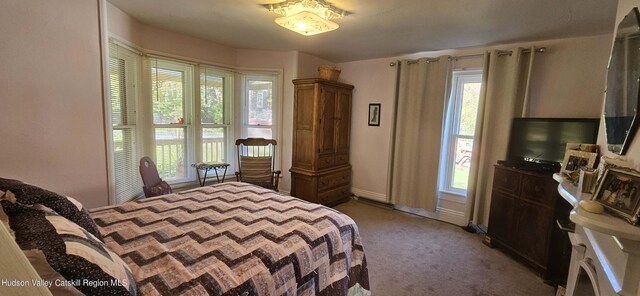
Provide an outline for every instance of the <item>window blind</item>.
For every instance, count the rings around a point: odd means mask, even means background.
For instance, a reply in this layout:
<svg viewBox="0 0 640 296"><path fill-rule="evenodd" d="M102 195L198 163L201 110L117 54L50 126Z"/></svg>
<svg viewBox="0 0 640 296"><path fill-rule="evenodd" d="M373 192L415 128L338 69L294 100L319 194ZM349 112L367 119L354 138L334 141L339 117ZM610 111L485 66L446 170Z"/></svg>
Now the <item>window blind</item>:
<svg viewBox="0 0 640 296"><path fill-rule="evenodd" d="M141 60L139 55L110 41L109 46L109 74L110 86L111 118L114 180L115 190L114 197L117 204L128 201L142 194L142 183L138 168L138 162L141 157L141 146L138 139L136 103L138 94L137 89L137 73L139 73Z"/></svg>

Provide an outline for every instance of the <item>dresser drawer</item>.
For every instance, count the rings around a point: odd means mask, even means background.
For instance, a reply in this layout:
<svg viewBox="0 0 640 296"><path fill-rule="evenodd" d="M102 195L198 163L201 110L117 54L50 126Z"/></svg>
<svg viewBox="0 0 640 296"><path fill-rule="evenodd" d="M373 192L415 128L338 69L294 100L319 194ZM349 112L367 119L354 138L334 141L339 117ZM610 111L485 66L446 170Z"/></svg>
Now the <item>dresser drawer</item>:
<svg viewBox="0 0 640 296"><path fill-rule="evenodd" d="M351 193L350 191L350 187L351 186L347 185L346 186L342 186L325 192L319 193L318 198L321 204L330 204L341 199L349 197Z"/></svg>
<svg viewBox="0 0 640 296"><path fill-rule="evenodd" d="M496 167L494 173L493 184L493 188L501 190L505 192L513 194L518 195L520 191L520 178L521 174L505 168L500 167Z"/></svg>
<svg viewBox="0 0 640 296"><path fill-rule="evenodd" d="M545 178L541 176L537 176L525 174L523 174L521 183L522 189L522 198L528 200L542 204L549 207L553 206L555 202L558 195L557 187L557 183L553 182L549 182L549 178Z"/></svg>
<svg viewBox="0 0 640 296"><path fill-rule="evenodd" d="M317 166L319 169L328 168L334 166L334 163L335 159L334 155L329 155L331 156L324 156L319 158L318 161Z"/></svg>
<svg viewBox="0 0 640 296"><path fill-rule="evenodd" d="M349 185L351 178L351 170L342 171L335 173L319 177L318 184L318 191L324 191L331 188L343 185Z"/></svg>
<svg viewBox="0 0 640 296"><path fill-rule="evenodd" d="M327 176L323 176L318 179L318 191L323 191L332 187L333 185L333 175L329 175Z"/></svg>
<svg viewBox="0 0 640 296"><path fill-rule="evenodd" d="M333 179L334 183L334 186L349 185L351 180L351 170L347 170L336 174Z"/></svg>
<svg viewBox="0 0 640 296"><path fill-rule="evenodd" d="M335 159L335 163L336 165L345 164L349 163L349 154L347 153L343 153L341 154L336 154Z"/></svg>

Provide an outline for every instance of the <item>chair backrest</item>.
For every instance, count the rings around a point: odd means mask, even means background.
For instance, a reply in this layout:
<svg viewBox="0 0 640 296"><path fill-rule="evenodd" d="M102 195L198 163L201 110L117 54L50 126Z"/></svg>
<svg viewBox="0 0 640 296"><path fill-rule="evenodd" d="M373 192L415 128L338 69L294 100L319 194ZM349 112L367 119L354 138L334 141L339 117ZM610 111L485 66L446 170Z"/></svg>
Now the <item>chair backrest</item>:
<svg viewBox="0 0 640 296"><path fill-rule="evenodd" d="M240 139L236 140L236 144L238 151L238 159L240 164L240 156L253 157L272 157L275 164L275 150L277 145L277 141L272 139L256 138L247 138L245 139Z"/></svg>
<svg viewBox="0 0 640 296"><path fill-rule="evenodd" d="M250 183L273 189L278 189L273 176L275 161L277 141L272 139L256 138L248 138L246 139L240 139L236 140L238 163L238 171L237 175L239 181Z"/></svg>
<svg viewBox="0 0 640 296"><path fill-rule="evenodd" d="M149 157L145 156L140 159L139 169L140 173L143 183L143 190L146 197L156 196L164 194L172 193L171 187L164 181L160 177L158 173L157 168L155 164Z"/></svg>
<svg viewBox="0 0 640 296"><path fill-rule="evenodd" d="M140 159L139 169L143 183L143 185L148 187L152 187L162 181L158 173L157 168L155 164L149 157L145 156Z"/></svg>

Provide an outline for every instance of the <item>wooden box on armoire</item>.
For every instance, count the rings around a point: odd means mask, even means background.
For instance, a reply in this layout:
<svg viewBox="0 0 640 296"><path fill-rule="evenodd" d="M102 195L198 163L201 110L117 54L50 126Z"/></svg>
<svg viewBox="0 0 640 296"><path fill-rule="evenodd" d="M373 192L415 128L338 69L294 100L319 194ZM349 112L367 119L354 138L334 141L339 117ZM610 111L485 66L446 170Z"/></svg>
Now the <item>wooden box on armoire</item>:
<svg viewBox="0 0 640 296"><path fill-rule="evenodd" d="M294 94L294 110L292 166L290 170L292 178L291 195L312 202L328 205L333 205L344 201L350 196L351 170L349 158L352 94L353 86L347 84L316 78L292 80L295 87Z"/></svg>

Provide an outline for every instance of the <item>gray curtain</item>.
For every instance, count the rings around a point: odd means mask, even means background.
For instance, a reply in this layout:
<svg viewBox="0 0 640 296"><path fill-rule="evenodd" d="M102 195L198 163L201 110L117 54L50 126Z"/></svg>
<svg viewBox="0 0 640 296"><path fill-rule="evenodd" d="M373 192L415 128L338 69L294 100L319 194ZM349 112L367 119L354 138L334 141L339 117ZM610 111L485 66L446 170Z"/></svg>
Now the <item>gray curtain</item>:
<svg viewBox="0 0 640 296"><path fill-rule="evenodd" d="M531 72L535 54L535 48L531 48L531 53L524 54L522 48L516 48L508 52L494 50L484 55L484 70L475 135L468 193L466 216L475 224L488 225L493 177L493 166L499 160L506 159L512 119L516 117L528 117L528 95Z"/></svg>
<svg viewBox="0 0 640 296"><path fill-rule="evenodd" d="M435 212L437 203L438 189L438 175L446 100L449 96L452 71L451 56L442 56L436 59L423 58L416 61L400 61L399 68L398 91L396 109L390 196L392 203L417 208L421 208L431 212Z"/></svg>

